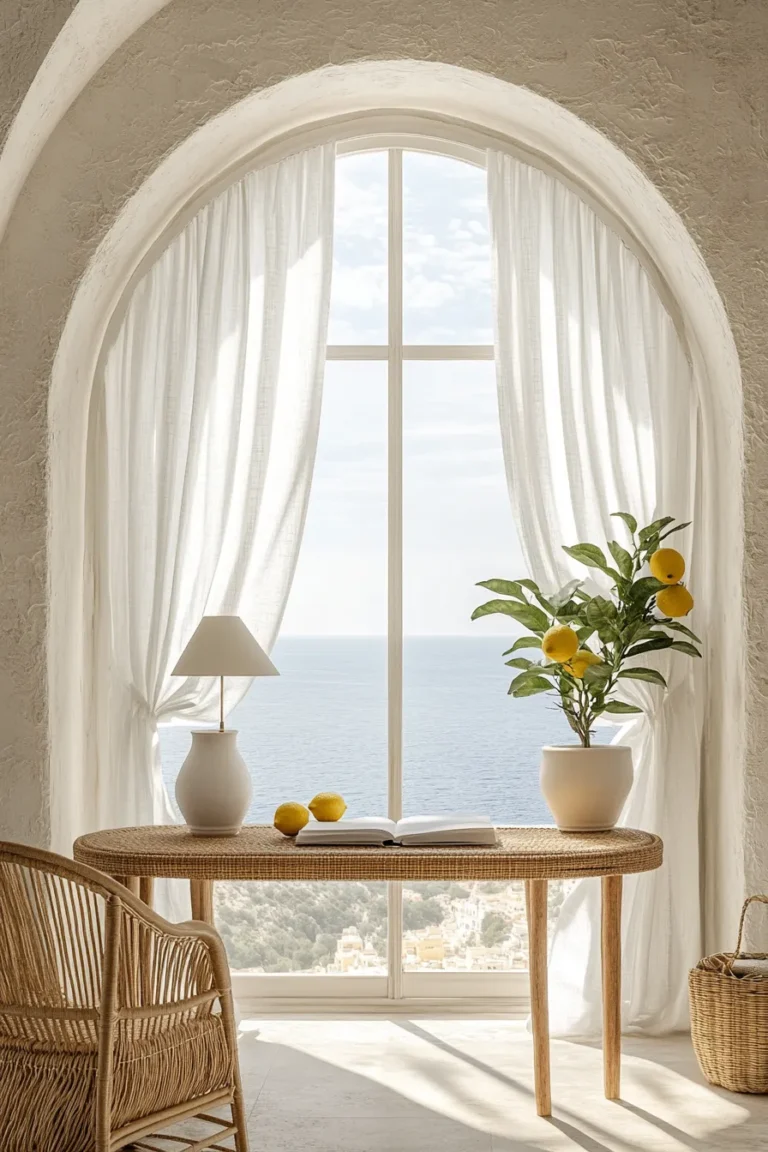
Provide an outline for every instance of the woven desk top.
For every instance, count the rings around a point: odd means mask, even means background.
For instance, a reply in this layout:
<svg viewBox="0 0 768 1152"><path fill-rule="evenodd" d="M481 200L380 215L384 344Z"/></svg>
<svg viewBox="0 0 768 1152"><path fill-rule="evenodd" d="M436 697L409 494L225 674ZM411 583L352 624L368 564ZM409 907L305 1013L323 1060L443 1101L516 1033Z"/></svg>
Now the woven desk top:
<svg viewBox="0 0 768 1152"><path fill-rule="evenodd" d="M662 861L662 839L650 833L628 829L588 834L562 833L552 827L499 827L497 845L490 847L300 847L270 826L248 825L235 837L221 838L193 837L185 826L150 826L107 830L82 836L74 844L74 858L114 876L176 877L203 880L311 880L344 881L506 880L549 879L636 873L658 868Z"/></svg>

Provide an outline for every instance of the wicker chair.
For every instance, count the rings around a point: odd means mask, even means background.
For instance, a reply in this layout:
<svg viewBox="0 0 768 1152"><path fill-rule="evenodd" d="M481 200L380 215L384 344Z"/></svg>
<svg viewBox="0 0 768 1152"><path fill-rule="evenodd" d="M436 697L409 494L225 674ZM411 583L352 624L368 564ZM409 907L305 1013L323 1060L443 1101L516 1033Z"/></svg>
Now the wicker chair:
<svg viewBox="0 0 768 1152"><path fill-rule="evenodd" d="M163 920L120 884L93 869L52 854L0 842L0 1149L4 1152L108 1152L127 1147L160 1152L171 1147L196 1152L211 1149L248 1152L228 964L221 940L213 929L201 923L173 925ZM161 1135L161 1131L195 1117L195 1135ZM227 1120L210 1114L226 1105Z"/></svg>

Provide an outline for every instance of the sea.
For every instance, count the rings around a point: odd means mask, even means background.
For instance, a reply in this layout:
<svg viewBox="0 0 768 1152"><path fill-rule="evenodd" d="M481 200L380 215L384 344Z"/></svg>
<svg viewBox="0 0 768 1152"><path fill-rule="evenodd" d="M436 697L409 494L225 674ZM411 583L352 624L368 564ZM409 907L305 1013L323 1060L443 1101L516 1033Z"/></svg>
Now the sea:
<svg viewBox="0 0 768 1152"><path fill-rule="evenodd" d="M509 644L503 637L405 637L403 669L403 815L436 814L458 811L488 814L498 824L552 824L538 785L540 750L544 744L573 743L573 736L554 698L547 694L516 700L506 693L514 671L504 666L503 652ZM255 680L246 696L227 718L227 726L238 730L238 747L253 777L253 800L247 821L271 823L277 805L291 800L306 804L319 791L335 791L345 797L348 815L387 815L387 712L386 639L382 637L285 637L277 641L271 656L281 676ZM190 746L189 730L181 726L163 726L160 735L163 777L172 798L175 778ZM608 742L617 730L610 725L596 730L596 741Z"/></svg>

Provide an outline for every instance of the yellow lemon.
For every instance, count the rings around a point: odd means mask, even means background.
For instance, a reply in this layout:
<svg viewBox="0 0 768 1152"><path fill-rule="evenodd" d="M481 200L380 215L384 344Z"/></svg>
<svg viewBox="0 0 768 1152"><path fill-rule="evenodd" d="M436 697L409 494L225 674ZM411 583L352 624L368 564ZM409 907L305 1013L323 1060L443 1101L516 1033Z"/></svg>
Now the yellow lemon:
<svg viewBox="0 0 768 1152"><path fill-rule="evenodd" d="M685 562L683 556L673 548L661 548L651 555L649 565L652 576L663 583L669 585L678 585L685 572Z"/></svg>
<svg viewBox="0 0 768 1152"><path fill-rule="evenodd" d="M309 810L303 805L296 802L288 802L280 805L276 810L274 817L274 827L286 836L295 836L309 821Z"/></svg>
<svg viewBox="0 0 768 1152"><path fill-rule="evenodd" d="M566 668L575 678L582 679L587 668L596 664L602 663L602 659L600 656L588 649L582 649L577 651L570 661L567 663Z"/></svg>
<svg viewBox="0 0 768 1152"><path fill-rule="evenodd" d="M680 583L658 591L656 598L656 605L665 617L674 618L686 616L692 609L694 605L694 600L691 594L685 586Z"/></svg>
<svg viewBox="0 0 768 1152"><path fill-rule="evenodd" d="M570 660L578 650L579 642L575 631L566 625L553 625L545 634L542 640L542 651L547 658L558 663L564 663Z"/></svg>
<svg viewBox="0 0 768 1152"><path fill-rule="evenodd" d="M331 792L324 792L316 795L308 806L314 818L322 822L334 822L339 820L346 810L347 806L342 796Z"/></svg>

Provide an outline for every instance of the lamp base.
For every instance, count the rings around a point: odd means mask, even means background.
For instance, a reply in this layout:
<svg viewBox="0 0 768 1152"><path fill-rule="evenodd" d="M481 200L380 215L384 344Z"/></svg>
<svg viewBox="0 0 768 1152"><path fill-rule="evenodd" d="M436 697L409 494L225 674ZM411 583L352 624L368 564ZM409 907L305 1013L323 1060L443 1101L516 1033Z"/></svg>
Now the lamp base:
<svg viewBox="0 0 768 1152"><path fill-rule="evenodd" d="M192 834L198 836L234 836L238 834L250 806L252 791L251 777L237 747L235 730L218 731L207 729L192 731L192 745L176 779L175 794L179 808Z"/></svg>

